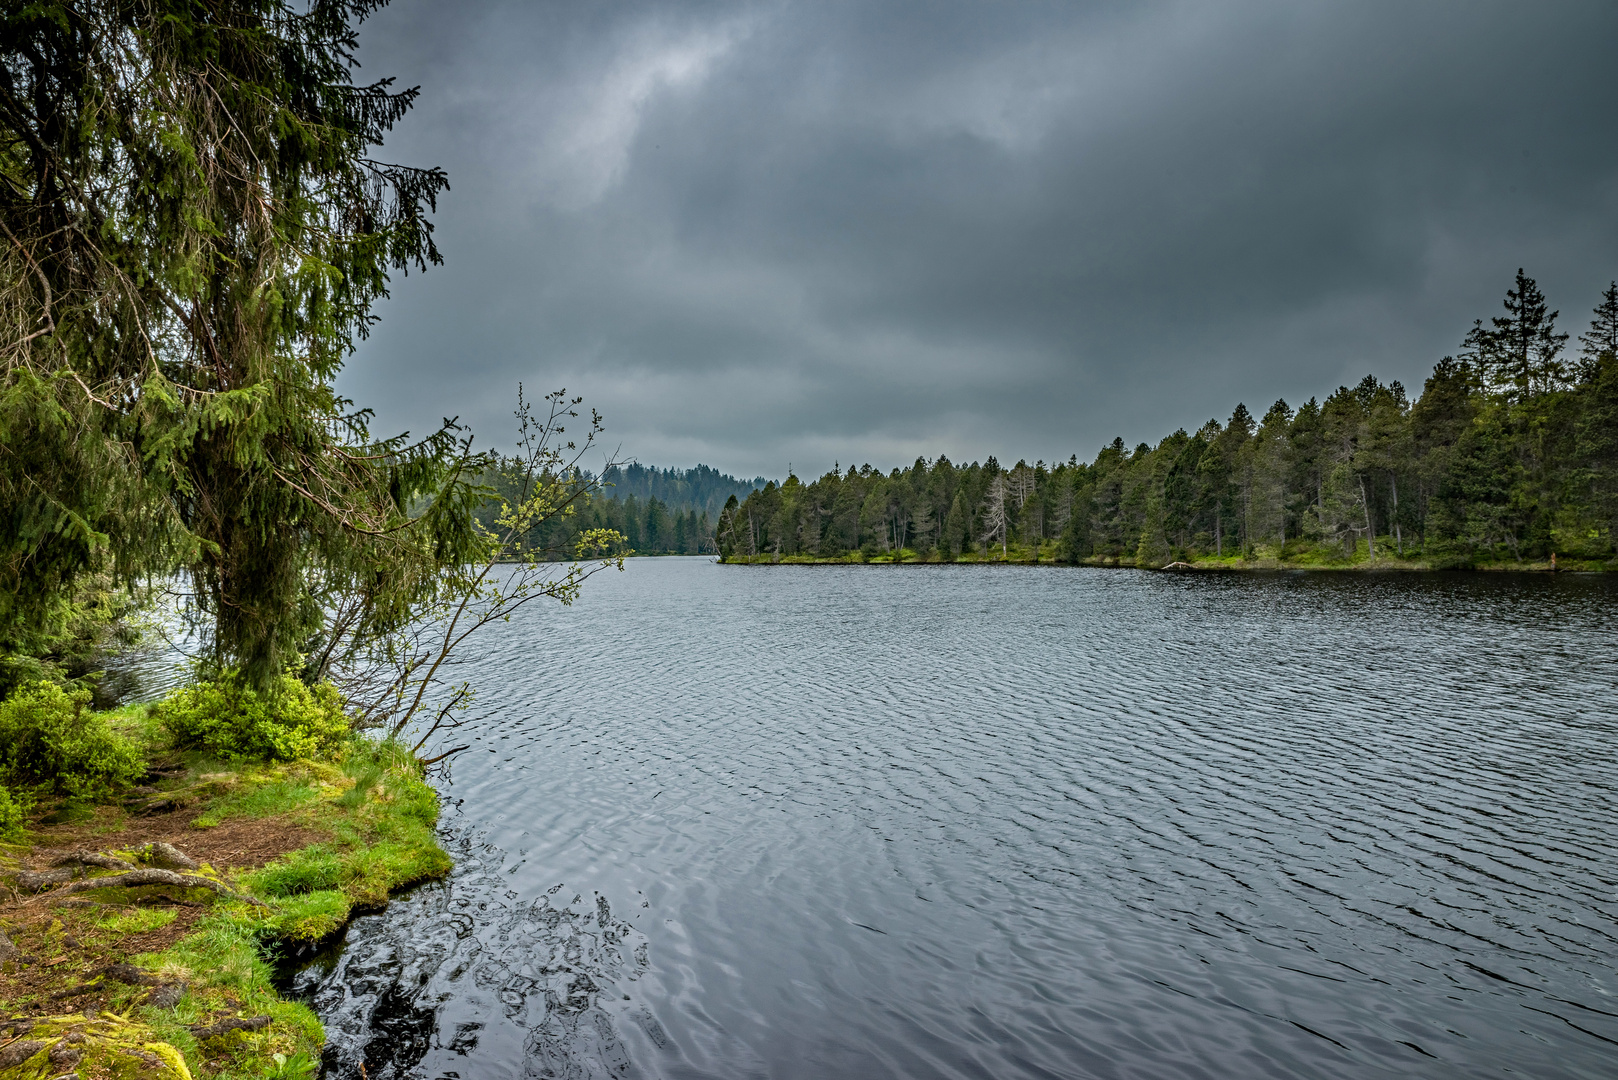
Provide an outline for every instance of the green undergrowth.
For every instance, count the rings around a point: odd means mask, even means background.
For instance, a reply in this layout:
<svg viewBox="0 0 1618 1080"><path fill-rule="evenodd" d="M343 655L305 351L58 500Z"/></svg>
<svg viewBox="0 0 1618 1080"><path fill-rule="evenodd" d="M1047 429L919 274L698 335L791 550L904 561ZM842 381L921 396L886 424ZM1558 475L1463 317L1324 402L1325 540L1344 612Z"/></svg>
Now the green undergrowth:
<svg viewBox="0 0 1618 1080"><path fill-rule="evenodd" d="M93 1021L109 1055L94 1076L132 1075L311 1078L317 1073L324 1034L317 1017L303 1004L281 998L274 985L275 957L336 933L357 910L377 908L400 888L447 874L452 861L437 842L438 799L412 755L393 745L354 736L320 760L226 761L214 748L176 747L174 726L155 710L143 707L97 714L95 727L132 747L161 777L125 800L167 800L189 816L199 852L210 829L244 827L260 844L284 838L290 850L261 867L232 872L207 865L191 873L218 882L224 891L170 886L94 889L74 893L72 906L44 909L34 900L3 919L34 972L61 973L61 982L47 991L23 981L23 997L0 1001L8 1016L37 1015L46 1004L78 989L94 965L130 962L160 982L185 985L177 1003L149 1004L150 988L109 985L101 999L105 1020ZM141 819L101 802L84 828L93 836L136 831ZM268 1027L199 1040L193 1029L225 1019L269 1016ZM185 933L156 951L135 944L134 935L166 936L178 913L191 920ZM0 863L16 868L31 838L14 836L11 844L0 843ZM0 1080L35 1076L45 1051L15 1066L0 1067ZM69 820L43 801L35 809L35 820ZM60 910L61 918L40 932L41 910ZM138 864L147 858L137 849L109 853ZM155 1053L160 1061L145 1073L134 1067ZM171 1068L163 1047L173 1048L179 1068ZM116 872L92 868L92 878Z"/></svg>
<svg viewBox="0 0 1618 1080"><path fill-rule="evenodd" d="M237 904L222 904L198 922L193 931L163 952L139 954L132 958L137 966L186 980L188 989L174 1008L139 1007L137 1014L164 1041L180 1050L197 1076L228 1078L295 1076L313 1078L324 1041L324 1029L308 1006L283 998L275 988L273 971L260 928ZM261 1032L234 1032L222 1038L199 1042L191 1027L212 1022L220 1016L269 1016L272 1022Z"/></svg>
<svg viewBox="0 0 1618 1080"><path fill-rule="evenodd" d="M272 984L271 960L281 948L322 940L341 928L356 910L382 906L395 890L448 873L452 862L436 840L437 800L411 756L395 747L355 739L341 765L305 761L240 767L227 780L210 773L219 789L192 824L205 828L233 820L271 817L328 837L233 878L232 885L261 903L218 902L189 935L164 952L139 956L135 962L146 968L207 972L205 989L191 991L200 1017L229 999L245 1015L270 1015L273 1023L265 1033L231 1035L242 1043L234 1059L249 1070L229 1075L296 1075L298 1063L317 1061L325 1037L316 1017L303 1005L281 999ZM188 1023L183 1006L174 1011L169 1033L183 1041Z"/></svg>
<svg viewBox="0 0 1618 1080"><path fill-rule="evenodd" d="M240 766L227 772L201 775L214 791L191 824L208 829L235 820L276 818L287 826L311 830L327 837L234 877L234 886L263 902L263 907L245 906L236 919L264 940L303 943L324 938L341 927L354 910L384 905L393 891L448 873L452 863L436 840L437 794L421 779L419 767L408 753L391 745L355 739L341 764L304 761Z"/></svg>

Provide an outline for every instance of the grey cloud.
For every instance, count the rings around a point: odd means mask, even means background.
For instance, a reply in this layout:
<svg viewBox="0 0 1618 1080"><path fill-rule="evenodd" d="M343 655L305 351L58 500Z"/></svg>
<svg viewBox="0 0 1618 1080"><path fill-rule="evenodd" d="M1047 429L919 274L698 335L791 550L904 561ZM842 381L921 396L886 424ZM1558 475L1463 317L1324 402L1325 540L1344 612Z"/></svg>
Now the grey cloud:
<svg viewBox="0 0 1618 1080"><path fill-rule="evenodd" d="M929 456L1086 456L1117 433L1132 442L1282 395L1295 402L1372 371L1412 386L1498 300L1517 265L1529 267L1575 326L1618 270L1618 146L1611 137L1618 13L1607 4L836 4L467 5L450 21L441 6L401 1L363 28L365 71L422 83L423 101L386 152L448 167L454 186L438 219L448 265L400 282L342 384L390 425L419 429L452 412L499 442L516 382L582 391L626 451L655 464L707 463L746 475Z"/></svg>

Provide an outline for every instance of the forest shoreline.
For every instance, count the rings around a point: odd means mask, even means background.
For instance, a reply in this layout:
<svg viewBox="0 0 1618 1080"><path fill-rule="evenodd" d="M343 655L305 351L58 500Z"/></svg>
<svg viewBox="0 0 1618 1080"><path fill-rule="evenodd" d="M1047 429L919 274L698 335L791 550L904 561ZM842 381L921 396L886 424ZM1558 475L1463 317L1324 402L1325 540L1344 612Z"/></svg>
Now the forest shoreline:
<svg viewBox="0 0 1618 1080"><path fill-rule="evenodd" d="M1075 561L1030 557L941 559L933 556L896 559L886 555L868 558L855 554L837 557L756 555L722 557L715 561L728 565L769 566L1033 566L1067 568L1082 567L1169 573L1275 573L1279 572L1440 573L1608 573L1618 571L1618 562L1580 559L1529 562L1493 561L1461 565L1434 565L1431 561L1383 558L1336 562L1283 560L1274 558L1178 560L1164 565L1143 564L1126 557L1093 556Z"/></svg>

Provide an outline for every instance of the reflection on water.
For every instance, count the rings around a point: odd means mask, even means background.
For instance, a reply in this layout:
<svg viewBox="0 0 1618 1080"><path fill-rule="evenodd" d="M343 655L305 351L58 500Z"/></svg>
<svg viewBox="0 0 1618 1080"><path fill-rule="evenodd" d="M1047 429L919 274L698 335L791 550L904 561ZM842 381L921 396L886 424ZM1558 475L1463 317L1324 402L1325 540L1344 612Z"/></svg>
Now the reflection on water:
<svg viewBox="0 0 1618 1080"><path fill-rule="evenodd" d="M138 646L101 660L102 673L96 684L96 707L105 707L129 703L151 702L159 700L189 677L191 659L203 649L200 626L183 615L180 597L170 593L160 593L153 599L153 610L147 611Z"/></svg>
<svg viewBox="0 0 1618 1080"><path fill-rule="evenodd" d="M537 610L483 643L478 739L443 786L457 874L356 922L342 951L298 977L332 1033L328 1075L380 1077L1252 1077L1610 1076L1618 1043L1618 658L1612 614L1618 589L1603 579L1493 576L1180 576L1042 568L752 568L661 558L597 581L573 609Z"/></svg>
<svg viewBox="0 0 1618 1080"><path fill-rule="evenodd" d="M410 1076L473 1076L454 1067L475 1053L511 1064L512 1075L541 1077L630 1076L630 1053L618 1035L615 1018L627 1015L661 1035L654 1018L619 1006L647 963L645 938L613 915L606 896L565 896L560 884L531 899L504 888L502 853L462 833L450 843L458 868L449 882L427 886L390 906L386 915L361 916L351 925L340 950L309 965L294 979L293 992L308 999L327 1021L326 1076L365 1076L374 1080ZM455 1012L471 1017L441 1031L439 1007L453 1002Z"/></svg>

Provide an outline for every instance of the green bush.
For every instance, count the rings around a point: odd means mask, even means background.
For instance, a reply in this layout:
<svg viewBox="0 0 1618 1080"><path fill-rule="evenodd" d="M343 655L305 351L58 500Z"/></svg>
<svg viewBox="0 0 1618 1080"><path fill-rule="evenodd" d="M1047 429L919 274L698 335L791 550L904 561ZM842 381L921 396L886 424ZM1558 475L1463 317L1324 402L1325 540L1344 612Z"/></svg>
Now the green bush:
<svg viewBox="0 0 1618 1080"><path fill-rule="evenodd" d="M350 731L338 690L327 682L311 688L289 675L283 675L269 693L259 694L235 673L175 691L159 704L156 715L179 745L201 748L229 761L259 760L341 759Z"/></svg>
<svg viewBox="0 0 1618 1080"><path fill-rule="evenodd" d="M0 839L15 839L21 834L24 822L24 809L6 788L0 786Z"/></svg>
<svg viewBox="0 0 1618 1080"><path fill-rule="evenodd" d="M23 686L0 704L0 774L9 786L37 786L70 798L89 799L104 797L129 784L144 772L144 765L134 745L110 729L104 717L87 710L91 692L83 689L68 691L50 682L35 682Z"/></svg>

